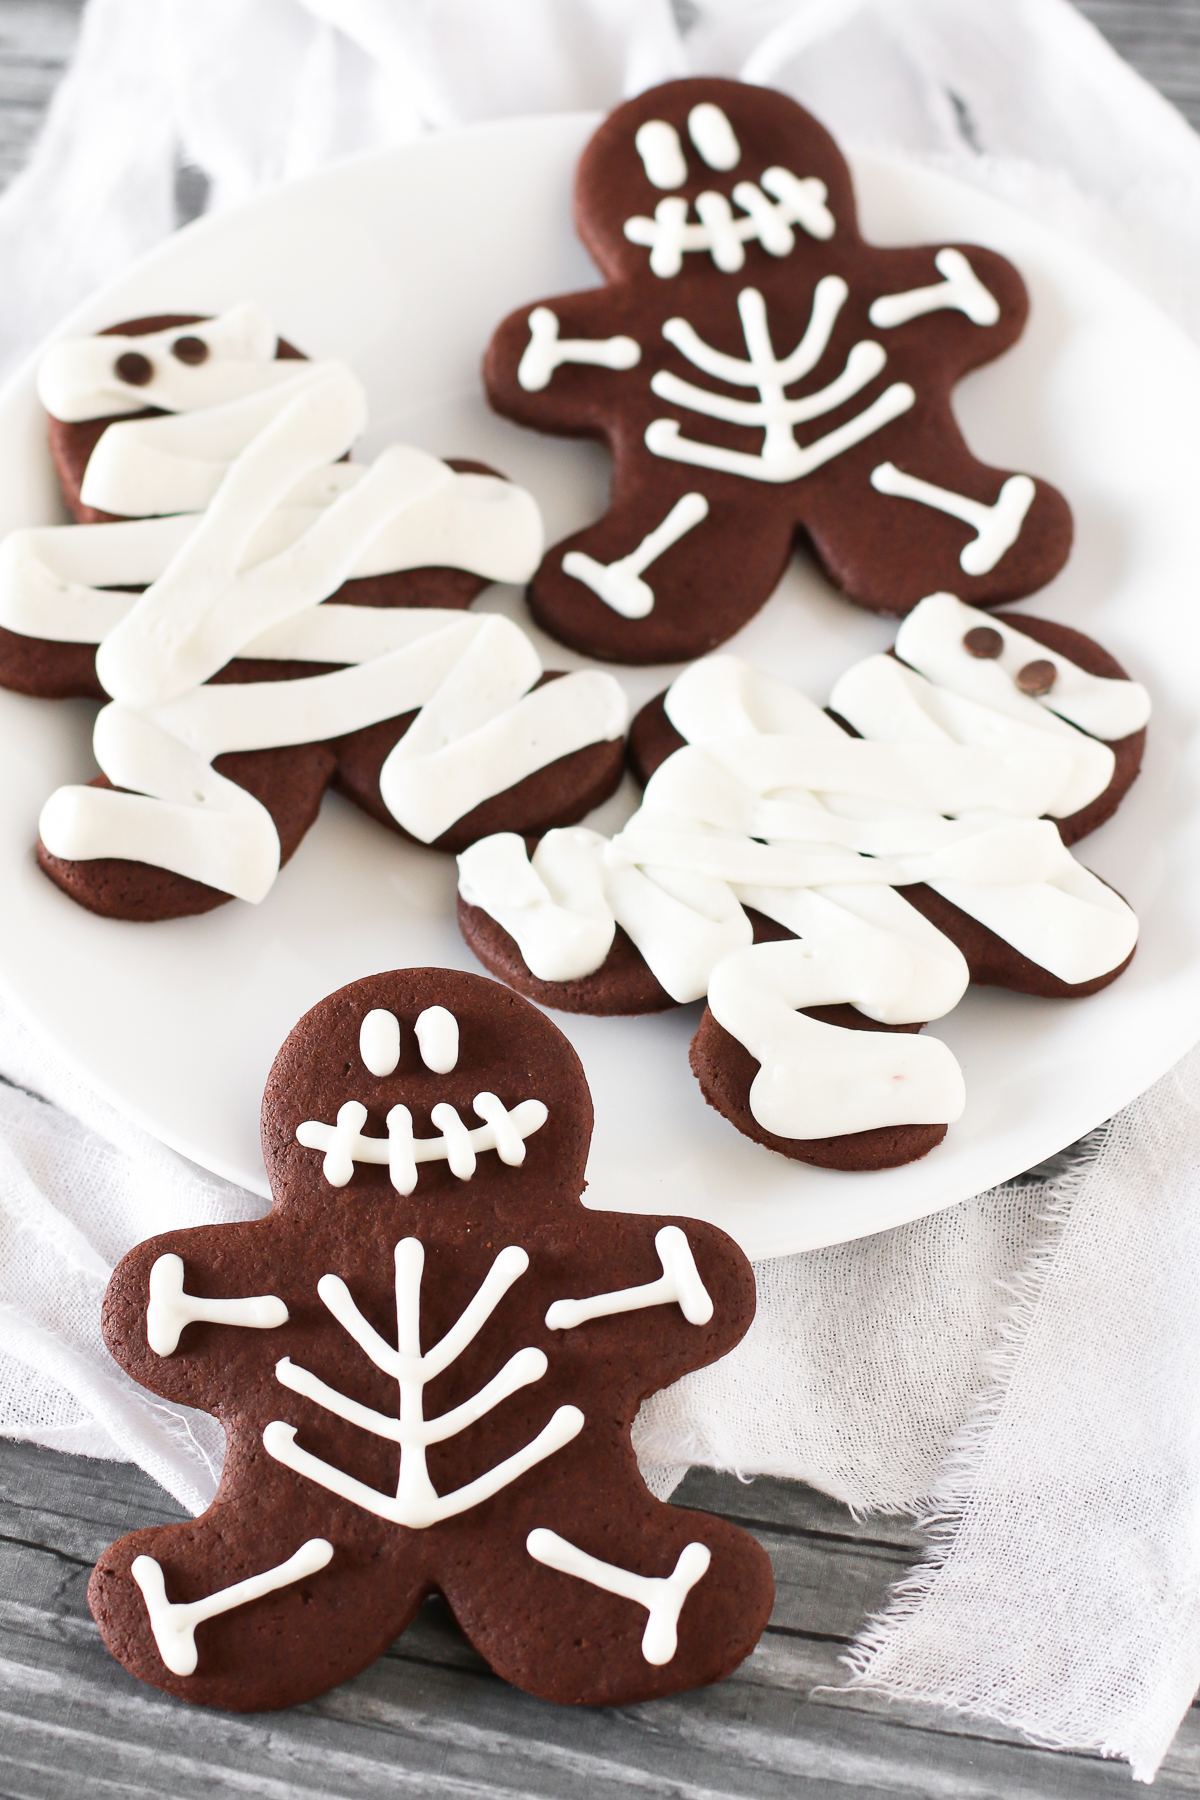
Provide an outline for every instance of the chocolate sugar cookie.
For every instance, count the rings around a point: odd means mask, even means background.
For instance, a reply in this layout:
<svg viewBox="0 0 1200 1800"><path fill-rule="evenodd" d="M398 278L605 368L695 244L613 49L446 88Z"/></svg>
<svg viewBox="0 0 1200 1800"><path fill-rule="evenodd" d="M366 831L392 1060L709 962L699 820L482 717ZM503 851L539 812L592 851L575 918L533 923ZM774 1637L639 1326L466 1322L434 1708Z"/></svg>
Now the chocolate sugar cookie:
<svg viewBox="0 0 1200 1800"><path fill-rule="evenodd" d="M520 997L478 976L426 969L372 976L327 998L297 1025L275 1061L263 1101L263 1145L275 1204L265 1220L168 1233L139 1246L115 1270L104 1305L104 1339L126 1372L152 1393L214 1413L225 1429L228 1450L217 1498L198 1520L132 1532L100 1556L88 1600L107 1647L135 1676L184 1700L242 1712L305 1702L357 1673L387 1649L431 1592L441 1592L468 1638L499 1676L535 1695L569 1704L627 1705L720 1679L750 1652L768 1620L773 1590L769 1558L751 1536L722 1520L655 1501L642 1482L630 1442L632 1420L646 1395L729 1351L754 1315L754 1276L734 1243L709 1224L587 1211L579 1204L593 1113L582 1066L557 1028Z"/></svg>
<svg viewBox="0 0 1200 1800"><path fill-rule="evenodd" d="M212 319L148 318L51 348L38 374L65 492L78 516L94 522L10 534L0 555L0 682L41 697L90 696L109 700L93 735L100 779L54 793L40 817L39 863L72 898L103 915L144 921L205 911L232 897L260 900L315 818L324 789L332 784L383 823L417 842L451 852L496 829L540 833L572 823L609 795L620 780L626 703L615 680L598 672L546 673L526 635L505 618L465 616L463 609L490 580L522 581L539 556L543 529L533 497L479 463L446 463L412 447L392 446L367 467L346 460L367 419L364 391L344 363L311 363L282 342L257 308L243 304Z"/></svg>
<svg viewBox="0 0 1200 1800"><path fill-rule="evenodd" d="M1021 277L1006 259L975 244L880 248L860 237L848 166L830 135L788 97L764 88L706 76L654 87L613 111L590 141L578 165L575 224L606 285L522 307L498 327L483 365L490 404L509 419L548 433L602 438L613 454L612 502L602 519L549 550L528 591L536 620L564 644L609 661L651 663L695 658L725 641L763 604L780 579L798 535L806 538L834 585L860 606L901 615L932 589L950 588L974 606L991 607L1041 588L1065 563L1073 531L1064 498L1041 478L988 467L972 454L952 414L952 389L967 372L1004 354L1022 333L1029 303Z"/></svg>

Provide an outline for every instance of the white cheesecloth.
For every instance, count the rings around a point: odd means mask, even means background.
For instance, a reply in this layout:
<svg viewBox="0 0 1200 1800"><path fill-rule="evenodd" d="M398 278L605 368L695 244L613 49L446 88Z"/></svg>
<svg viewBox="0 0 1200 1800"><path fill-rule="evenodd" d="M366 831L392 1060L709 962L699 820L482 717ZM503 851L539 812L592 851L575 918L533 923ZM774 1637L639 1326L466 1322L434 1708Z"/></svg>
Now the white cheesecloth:
<svg viewBox="0 0 1200 1800"><path fill-rule="evenodd" d="M1013 1184L876 1238L758 1265L759 1317L729 1358L650 1401L635 1440L659 1493L691 1462L802 1478L859 1508L929 1510L938 1515L932 1557L856 1650L857 1678L887 1692L987 1714L1044 1742L1127 1757L1138 1779L1151 1779L1200 1680L1200 1052L1195 1052L1050 1179ZM720 71L778 84L811 107L844 142L899 151L1025 207L1105 258L1200 338L1200 138L1060 0L612 0L110 0L89 0L78 49L29 166L0 201L0 370L30 348L72 304L172 228L178 165L201 168L215 209L355 150L484 117L602 106L676 73ZM116 1369L99 1340L99 1309L110 1267L131 1244L166 1229L259 1215L265 1204L168 1152L89 1091L55 1053L1 1005L0 1166L0 1432L92 1455L136 1460L188 1507L200 1511L213 1493L223 1439L213 1421L160 1404Z"/></svg>

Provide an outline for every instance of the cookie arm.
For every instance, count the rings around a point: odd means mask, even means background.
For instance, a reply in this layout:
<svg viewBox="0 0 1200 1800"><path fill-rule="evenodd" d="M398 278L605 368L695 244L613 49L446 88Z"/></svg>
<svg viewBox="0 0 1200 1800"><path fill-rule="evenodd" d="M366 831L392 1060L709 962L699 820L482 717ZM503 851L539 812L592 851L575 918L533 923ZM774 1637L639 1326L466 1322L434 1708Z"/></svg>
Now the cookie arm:
<svg viewBox="0 0 1200 1800"><path fill-rule="evenodd" d="M269 1220L169 1233L139 1245L120 1262L110 1280L102 1310L102 1335L113 1357L138 1383L167 1399L213 1412L213 1394L235 1391L239 1365L262 1358L262 1344L288 1322L289 1312L266 1255Z"/></svg>
<svg viewBox="0 0 1200 1800"><path fill-rule="evenodd" d="M489 402L497 412L522 424L561 435L604 435L605 425L619 399L622 384L641 361L645 348L637 336L632 309L610 289L597 289L541 301L510 314L496 330L484 358L483 375Z"/></svg>

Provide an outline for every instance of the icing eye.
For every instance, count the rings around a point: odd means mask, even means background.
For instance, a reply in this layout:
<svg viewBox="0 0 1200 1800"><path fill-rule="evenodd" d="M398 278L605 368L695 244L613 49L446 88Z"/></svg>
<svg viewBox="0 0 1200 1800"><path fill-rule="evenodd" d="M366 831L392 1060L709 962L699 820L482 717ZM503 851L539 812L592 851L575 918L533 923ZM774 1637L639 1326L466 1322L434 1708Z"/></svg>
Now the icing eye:
<svg viewBox="0 0 1200 1800"><path fill-rule="evenodd" d="M202 338L194 335L185 335L175 340L171 346L172 354L181 362L187 365L199 365L208 359L209 348Z"/></svg>
<svg viewBox="0 0 1200 1800"><path fill-rule="evenodd" d="M114 365L115 374L126 384L140 387L149 383L153 377L154 369L150 359L140 352L128 351L118 357Z"/></svg>
<svg viewBox="0 0 1200 1800"><path fill-rule="evenodd" d="M653 185L661 189L673 189L682 186L687 178L687 167L677 131L672 125L660 120L649 120L640 127L635 136L635 146L642 161L647 177Z"/></svg>
<svg viewBox="0 0 1200 1800"><path fill-rule="evenodd" d="M701 103L692 109L688 118L689 135L696 149L709 167L719 171L729 171L735 167L741 156L740 146L729 120L719 107L711 103Z"/></svg>
<svg viewBox="0 0 1200 1800"><path fill-rule="evenodd" d="M1037 697L1048 693L1054 685L1057 675L1056 665L1048 659L1037 659L1023 666L1018 672L1015 678L1016 685L1021 692L1032 697Z"/></svg>
<svg viewBox="0 0 1200 1800"><path fill-rule="evenodd" d="M424 1010L416 1020L415 1031L423 1062L430 1071L445 1074L453 1070L457 1063L459 1051L459 1030L456 1018L447 1010L439 1005Z"/></svg>
<svg viewBox="0 0 1200 1800"><path fill-rule="evenodd" d="M996 659L1003 653L1004 641L1000 632L992 627L983 626L970 629L965 633L962 641L964 647L972 657L983 659Z"/></svg>
<svg viewBox="0 0 1200 1800"><path fill-rule="evenodd" d="M360 1027L359 1048L363 1063L372 1074L381 1078L392 1074L396 1068L400 1057L400 1026L395 1014L382 1009L374 1009L365 1016Z"/></svg>

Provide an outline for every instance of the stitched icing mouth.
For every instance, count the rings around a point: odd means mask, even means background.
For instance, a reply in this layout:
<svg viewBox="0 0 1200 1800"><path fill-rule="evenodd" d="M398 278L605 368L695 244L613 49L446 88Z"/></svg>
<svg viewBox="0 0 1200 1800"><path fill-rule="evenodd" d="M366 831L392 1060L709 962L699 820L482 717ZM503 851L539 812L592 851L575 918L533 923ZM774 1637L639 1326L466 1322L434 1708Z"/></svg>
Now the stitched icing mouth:
<svg viewBox="0 0 1200 1800"><path fill-rule="evenodd" d="M387 1116L388 1138L365 1137L361 1133L369 1112L361 1102L349 1100L339 1108L335 1125L309 1120L296 1128L296 1140L304 1147L324 1151L323 1174L332 1187L345 1187L353 1177L355 1163L388 1166L392 1185L401 1195L411 1194L416 1186L419 1162L446 1161L457 1178L468 1181L475 1173L478 1154L495 1150L503 1164L518 1168L525 1159L525 1140L542 1127L549 1115L546 1105L538 1099L525 1099L509 1111L495 1094L485 1091L475 1096L472 1107L485 1124L472 1130L461 1119L455 1107L445 1102L433 1106L430 1119L440 1132L436 1138L414 1138L410 1110L404 1105L393 1106Z"/></svg>

